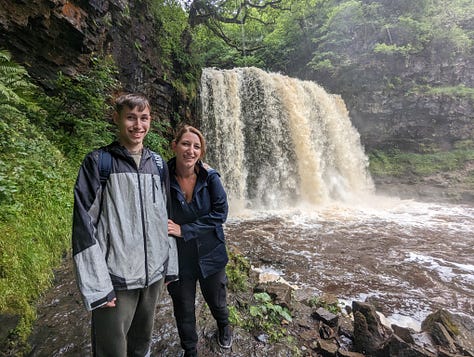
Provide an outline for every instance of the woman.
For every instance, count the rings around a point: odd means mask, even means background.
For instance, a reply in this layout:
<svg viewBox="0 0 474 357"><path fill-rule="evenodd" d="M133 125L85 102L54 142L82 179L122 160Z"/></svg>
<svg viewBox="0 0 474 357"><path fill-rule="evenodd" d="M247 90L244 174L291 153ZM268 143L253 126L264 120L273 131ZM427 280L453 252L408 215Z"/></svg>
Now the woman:
<svg viewBox="0 0 474 357"><path fill-rule="evenodd" d="M203 165L202 160L206 151L205 139L200 131L186 124L178 132L172 143L172 149L175 155L168 163L170 173L171 203L171 218L168 222L168 233L178 238L179 280L168 285L168 289L173 301L174 311L184 356L197 356L197 339L195 309L196 286L198 281L204 298L217 324L217 343L223 348L230 349L232 342L232 334L228 318L229 314L226 301L227 279L225 269L228 260L222 223L226 221L228 210L227 196L217 172Z"/></svg>

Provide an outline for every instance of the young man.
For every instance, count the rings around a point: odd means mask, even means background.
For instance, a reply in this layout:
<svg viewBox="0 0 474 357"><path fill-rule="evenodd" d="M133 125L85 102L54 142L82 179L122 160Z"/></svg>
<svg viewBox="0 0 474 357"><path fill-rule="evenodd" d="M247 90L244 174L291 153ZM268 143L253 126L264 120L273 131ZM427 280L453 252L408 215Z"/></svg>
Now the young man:
<svg viewBox="0 0 474 357"><path fill-rule="evenodd" d="M92 312L92 349L95 356L145 356L149 353L156 303L165 281L178 279L176 240L167 234L167 188L169 184L169 177L166 165L159 156L143 146L143 141L150 128L151 118L149 101L141 94L125 94L117 98L113 118L118 128L118 141L87 154L79 171L74 191L74 207L72 245L77 282L86 308ZM109 166L105 164L108 158Z"/></svg>

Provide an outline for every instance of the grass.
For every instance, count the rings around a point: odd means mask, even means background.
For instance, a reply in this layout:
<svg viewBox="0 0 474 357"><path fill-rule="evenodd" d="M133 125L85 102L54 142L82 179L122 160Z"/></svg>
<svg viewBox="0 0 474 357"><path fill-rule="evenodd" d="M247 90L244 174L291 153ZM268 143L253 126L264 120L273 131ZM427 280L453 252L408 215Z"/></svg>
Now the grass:
<svg viewBox="0 0 474 357"><path fill-rule="evenodd" d="M20 316L20 321L10 339L10 344L21 344L25 342L29 334L36 315L34 306L41 293L51 285L53 267L58 266L64 253L70 244L70 231L72 212L72 190L74 170L58 151L44 139L30 139L22 138L28 141L32 148L27 156L18 155L18 151L13 153L1 153L0 156L5 165L3 169L3 177L9 177L9 194L7 200L4 196L0 206L0 215L2 219L0 226L1 239L0 244L0 312ZM7 180L0 180L0 187Z"/></svg>
<svg viewBox="0 0 474 357"><path fill-rule="evenodd" d="M42 293L51 286L54 268L60 264L63 256L70 248L70 242L73 198L72 191L82 153L88 150L89 146L108 137L103 119L105 111L105 96L95 90L103 88L104 93L114 85L113 72L107 63L87 76L83 75L75 81L69 80L58 81L58 96L47 97L42 90L33 85L25 70L11 61L11 57L5 51L0 51L0 90L0 101L0 198L0 313L19 317L19 323L11 332L2 350L9 350L9 355L26 353L28 347L26 343L36 317L36 304ZM66 132L60 128L70 127L66 123L73 125L76 130ZM91 119L86 115L90 113L96 114ZM65 151L74 154L66 157ZM61 151L60 147L71 149ZM65 112L66 108L72 112Z"/></svg>
<svg viewBox="0 0 474 357"><path fill-rule="evenodd" d="M440 151L428 153L417 153L403 152L399 150L393 150L386 152L376 150L369 154L371 174L377 176L386 176L403 177L407 175L418 176L429 176L437 173L450 172L462 169L466 162L474 160L474 143L465 142L459 144L454 150L448 151ZM473 180L471 172L471 176L465 179Z"/></svg>

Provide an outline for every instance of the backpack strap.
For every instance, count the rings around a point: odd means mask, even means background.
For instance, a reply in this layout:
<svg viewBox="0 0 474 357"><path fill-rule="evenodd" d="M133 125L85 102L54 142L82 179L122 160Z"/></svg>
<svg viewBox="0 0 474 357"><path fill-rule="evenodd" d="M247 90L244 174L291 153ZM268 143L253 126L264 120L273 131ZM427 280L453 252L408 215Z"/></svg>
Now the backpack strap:
<svg viewBox="0 0 474 357"><path fill-rule="evenodd" d="M106 184L111 172L112 164L112 158L111 153L103 149L99 149L99 158L98 165L100 178L100 182L102 187L102 191L105 188Z"/></svg>
<svg viewBox="0 0 474 357"><path fill-rule="evenodd" d="M168 216L171 217L171 211L172 209L170 191L170 181L169 177L168 168L162 157L158 154L153 151L151 152L159 172L160 179L162 186L165 191L167 200L167 206Z"/></svg>

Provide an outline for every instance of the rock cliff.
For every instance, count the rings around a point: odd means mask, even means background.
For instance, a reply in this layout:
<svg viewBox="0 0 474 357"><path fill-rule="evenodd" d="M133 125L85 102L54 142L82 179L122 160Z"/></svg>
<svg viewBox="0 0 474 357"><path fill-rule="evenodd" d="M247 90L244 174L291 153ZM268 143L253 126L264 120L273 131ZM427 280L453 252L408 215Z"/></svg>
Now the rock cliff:
<svg viewBox="0 0 474 357"><path fill-rule="evenodd" d="M428 152L432 149L450 150L459 142L470 140L474 137L474 90L474 61L467 55L447 59L437 55L437 48L428 46L424 52L408 58L373 56L367 64L360 58L353 58L357 65L351 73L343 73L332 78L320 77L314 73L307 73L308 77L318 82L330 91L341 95L349 109L351 120L360 133L362 142L368 150L395 148L405 151Z"/></svg>
<svg viewBox="0 0 474 357"><path fill-rule="evenodd" d="M172 113L187 114L186 103L176 101L177 94L172 85L173 73L166 73L160 61L161 55L157 43L160 37L160 25L153 21L146 6L148 2L121 0L79 0L75 1L59 0L39 0L17 1L0 0L0 47L9 50L17 62L25 66L33 79L46 88L59 71L69 75L80 73L89 67L91 54L111 54L119 68L119 79L124 85L126 90L141 91L149 96L158 118L168 121Z"/></svg>

